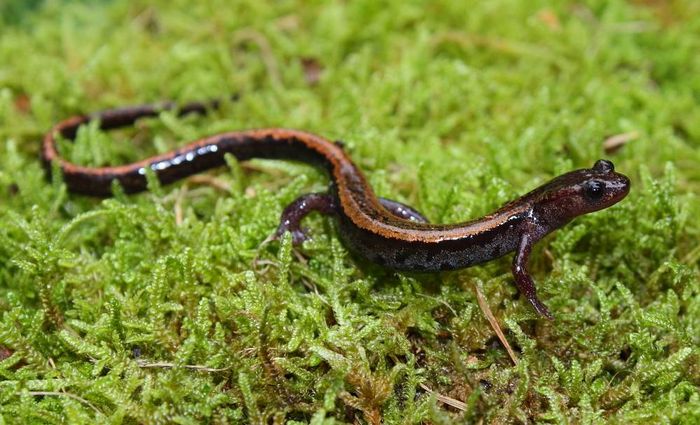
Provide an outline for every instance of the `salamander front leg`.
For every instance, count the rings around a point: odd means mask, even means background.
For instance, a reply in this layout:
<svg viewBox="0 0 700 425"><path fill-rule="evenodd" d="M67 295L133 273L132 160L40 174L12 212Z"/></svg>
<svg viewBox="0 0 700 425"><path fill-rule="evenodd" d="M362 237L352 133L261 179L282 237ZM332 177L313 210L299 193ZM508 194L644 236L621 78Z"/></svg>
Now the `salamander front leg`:
<svg viewBox="0 0 700 425"><path fill-rule="evenodd" d="M547 307L538 299L535 286L533 281L527 270L527 262L534 242L528 233L524 233L521 237L512 265L512 271L516 285L521 293L532 305L539 314L551 320L553 319L553 315L549 311Z"/></svg>
<svg viewBox="0 0 700 425"><path fill-rule="evenodd" d="M301 196L288 205L282 212L280 223L275 233L275 238L279 238L287 231L291 232L293 244L298 245L308 239L308 236L301 226L301 222L310 212L317 211L325 215L336 214L337 202L336 198L328 194L322 193L309 193Z"/></svg>

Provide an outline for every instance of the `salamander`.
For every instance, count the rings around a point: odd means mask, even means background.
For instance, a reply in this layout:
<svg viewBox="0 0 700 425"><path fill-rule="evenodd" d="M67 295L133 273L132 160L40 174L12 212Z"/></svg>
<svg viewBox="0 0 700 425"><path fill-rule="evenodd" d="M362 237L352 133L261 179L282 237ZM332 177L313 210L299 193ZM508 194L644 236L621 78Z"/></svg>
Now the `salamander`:
<svg viewBox="0 0 700 425"><path fill-rule="evenodd" d="M482 217L455 224L431 224L420 212L405 204L376 196L366 178L343 149L343 144L304 131L276 128L226 132L202 138L170 152L154 156L126 165L99 167L86 167L69 162L60 155L57 146L57 136L73 141L80 126L96 120L103 131L132 125L140 118L156 116L163 111L172 110L178 114L203 113L218 106L219 101L190 103L179 107L173 102L112 109L69 118L55 125L45 136L41 152L42 161L49 173L54 163L60 168L67 188L74 193L103 197L112 195L112 182L116 180L127 194L147 189L146 169L150 169L163 185L226 163L223 156L228 153L243 161L253 158L293 160L312 164L326 171L331 181L328 192L303 194L283 210L276 237L290 231L294 244L302 243L307 237L301 227L302 218L315 211L336 217L342 241L349 250L385 267L401 271L437 272L464 268L489 261L515 251L511 269L517 288L540 315L552 319L552 314L538 298L534 282L526 269L532 246L546 235L565 225L576 217L612 206L624 198L630 190L630 180L625 175L615 172L613 162L603 159L596 161L591 168L578 169L559 176Z"/></svg>

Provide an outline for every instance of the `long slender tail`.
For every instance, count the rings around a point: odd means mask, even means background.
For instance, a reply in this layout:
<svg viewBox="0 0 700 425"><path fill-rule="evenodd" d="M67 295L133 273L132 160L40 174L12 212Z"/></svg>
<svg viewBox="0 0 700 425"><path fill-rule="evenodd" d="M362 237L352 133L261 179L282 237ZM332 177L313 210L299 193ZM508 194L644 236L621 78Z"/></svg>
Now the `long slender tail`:
<svg viewBox="0 0 700 425"><path fill-rule="evenodd" d="M116 180L128 194L145 190L147 185L146 172L151 168L161 183L166 184L214 167L225 164L224 155L228 152L243 161L254 157L298 160L330 168L332 158L345 157L341 149L329 141L318 136L296 130L278 129L254 130L222 133L195 141L173 151L121 166L99 167L84 167L70 162L61 157L57 147L57 135L69 140L74 140L80 126L98 119L101 130L109 130L133 125L140 118L157 116L161 111L174 110L180 116L192 113L204 114L220 106L220 101L194 102L179 106L172 102L112 109L69 118L57 124L45 135L41 154L43 163L49 173L53 163L57 163L63 174L64 180L70 191L93 196L110 196L112 192L112 182Z"/></svg>
<svg viewBox="0 0 700 425"><path fill-rule="evenodd" d="M193 113L201 114L205 114L210 110L219 108L222 102L218 99L214 100L188 103L183 105L179 105L175 102L169 101L152 104L142 105L137 105L128 107L109 109L85 115L72 117L56 124L46 136L45 143L57 133L67 139L74 139L79 127L91 121L99 120L101 130L108 130L133 125L138 119L158 116L161 112L175 110L178 116L182 116ZM230 99L233 101L237 100L239 96L235 95Z"/></svg>

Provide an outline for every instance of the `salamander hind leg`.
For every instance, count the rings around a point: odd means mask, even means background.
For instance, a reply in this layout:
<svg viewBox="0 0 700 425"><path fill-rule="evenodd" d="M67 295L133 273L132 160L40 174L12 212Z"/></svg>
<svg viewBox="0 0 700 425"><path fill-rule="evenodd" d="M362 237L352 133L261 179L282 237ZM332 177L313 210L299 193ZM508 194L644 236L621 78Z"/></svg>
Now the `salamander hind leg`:
<svg viewBox="0 0 700 425"><path fill-rule="evenodd" d="M286 232L290 232L292 236L293 245L299 245L309 238L301 225L301 221L310 213L316 211L328 215L336 213L337 202L335 197L331 195L323 193L309 193L301 196L288 205L283 211L281 215L280 223L275 233L275 238L279 238Z"/></svg>
<svg viewBox="0 0 700 425"><path fill-rule="evenodd" d="M400 218L417 222L424 223L429 223L428 219L423 216L422 214L412 207L397 201L392 200L380 197L379 200L383 207L385 208L394 215Z"/></svg>

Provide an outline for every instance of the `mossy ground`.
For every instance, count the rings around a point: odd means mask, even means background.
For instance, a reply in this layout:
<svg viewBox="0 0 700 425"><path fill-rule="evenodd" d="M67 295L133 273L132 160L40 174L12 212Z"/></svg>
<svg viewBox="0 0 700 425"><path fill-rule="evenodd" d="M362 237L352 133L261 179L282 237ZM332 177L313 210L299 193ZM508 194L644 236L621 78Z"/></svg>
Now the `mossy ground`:
<svg viewBox="0 0 700 425"><path fill-rule="evenodd" d="M69 2L8 0L0 8L0 423L380 423L511 423L698 423L700 419L700 221L700 3L693 1L559 1L422 2L401 0L344 2L176 1ZM559 173L607 156L634 182L630 196L614 208L581 218L538 244L531 266L542 297L557 317L552 322L538 318L511 283L508 258L459 272L425 276L397 275L353 259L340 245L332 220L314 216L307 221L315 238L296 254L288 242L260 245L275 227L281 209L299 194L326 187L325 176L303 165L262 160L221 168L205 178L102 201L69 194L59 179L47 181L37 159L41 136L58 119L106 107L168 99L187 100L221 97L233 93L243 97L212 116L179 118L167 113L132 130L107 134L89 126L65 152L73 161L94 165L122 163L171 148L196 137L225 130L273 126L300 128L343 141L380 195L411 203L435 222L454 222L482 214ZM475 286L481 290L520 360L515 367L477 304ZM603 142L618 134L626 143L613 153L604 154ZM465 403L450 408L448 398Z"/></svg>

